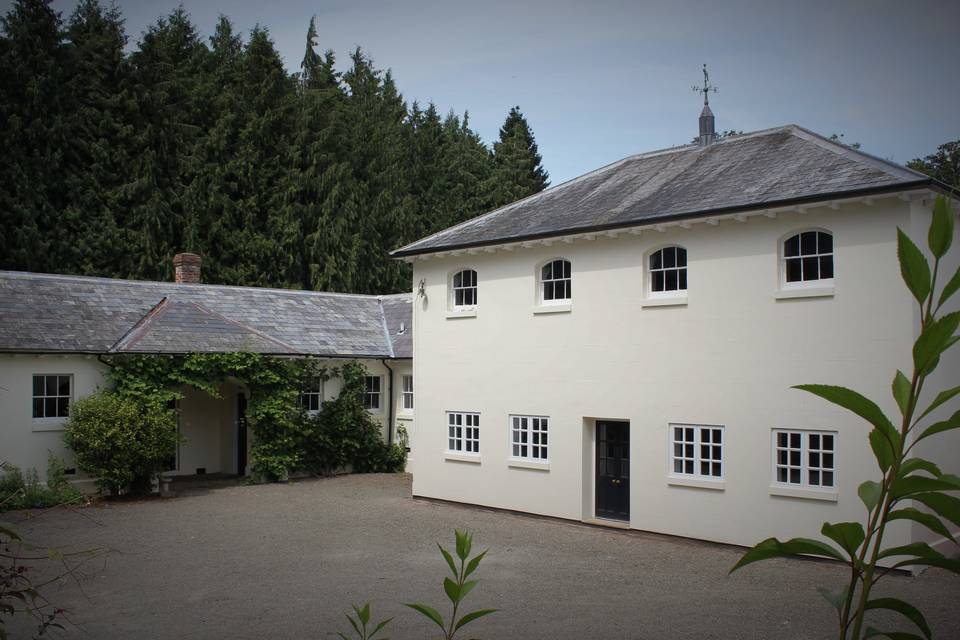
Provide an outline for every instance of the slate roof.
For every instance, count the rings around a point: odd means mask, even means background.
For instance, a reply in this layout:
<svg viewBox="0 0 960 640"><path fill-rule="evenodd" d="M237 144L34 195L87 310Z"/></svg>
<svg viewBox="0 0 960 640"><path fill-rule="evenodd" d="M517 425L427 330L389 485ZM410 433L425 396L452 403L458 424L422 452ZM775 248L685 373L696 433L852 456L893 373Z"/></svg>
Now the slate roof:
<svg viewBox="0 0 960 640"><path fill-rule="evenodd" d="M398 257L522 240L634 226L650 223L736 211L804 203L836 197L853 196L927 186L945 187L925 175L829 140L793 124L782 127L729 137L704 147L696 144L632 156L514 203L449 228L394 251L391 255Z"/></svg>
<svg viewBox="0 0 960 640"><path fill-rule="evenodd" d="M410 358L413 350L409 339L412 323L411 295L372 296L230 286L137 281L0 271L0 352L71 353L153 353L224 352L242 350L275 355L305 355L335 357ZM395 335L402 321L406 334Z"/></svg>

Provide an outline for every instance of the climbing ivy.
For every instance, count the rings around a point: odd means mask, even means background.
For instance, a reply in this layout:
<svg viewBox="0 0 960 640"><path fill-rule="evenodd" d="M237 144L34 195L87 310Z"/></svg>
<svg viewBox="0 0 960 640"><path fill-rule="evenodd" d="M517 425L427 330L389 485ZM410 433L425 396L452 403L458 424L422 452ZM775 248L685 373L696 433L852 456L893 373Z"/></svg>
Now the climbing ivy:
<svg viewBox="0 0 960 640"><path fill-rule="evenodd" d="M144 403L165 405L183 397L181 389L186 386L201 390L215 397L220 397L220 387L228 378L238 381L248 388L247 419L254 433L251 449L251 469L254 476L264 480L285 479L296 470L325 475L344 468L360 472L402 471L405 456L401 447L387 447L380 436L379 427L363 406L365 367L352 360L336 368L329 368L312 359L284 359L247 352L217 354L190 354L182 356L125 356L112 359L110 376L118 394L135 397ZM318 415L309 416L297 400L306 380L313 378L328 379L335 376L343 377L343 387L339 397L326 403Z"/></svg>

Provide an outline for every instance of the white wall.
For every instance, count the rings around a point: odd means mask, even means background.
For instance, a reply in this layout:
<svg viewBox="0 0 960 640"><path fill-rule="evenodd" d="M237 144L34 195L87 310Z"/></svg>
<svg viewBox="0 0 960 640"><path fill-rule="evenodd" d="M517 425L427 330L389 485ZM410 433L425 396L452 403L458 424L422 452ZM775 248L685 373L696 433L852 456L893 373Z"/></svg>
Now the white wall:
<svg viewBox="0 0 960 640"><path fill-rule="evenodd" d="M543 246L414 261L414 282L426 281L427 301L415 300L414 345L418 419L411 459L413 494L575 519L591 515L593 488L592 425L595 418L630 420L632 528L749 545L769 536L816 535L824 520L860 519L863 508L855 492L859 483L878 474L866 441L867 424L824 401L789 387L806 382L850 385L876 399L892 416L896 410L888 389L894 370L909 365L913 323L911 302L900 282L895 246L895 226L910 224L910 204L892 198L877 200L873 206L843 205L838 212L824 207L798 213L676 228ZM837 501L771 495L771 432L773 428L821 429L838 431ZM809 228L824 228L834 233L836 276L833 297L778 299L778 244L787 233ZM726 446L723 490L668 485L668 425L671 421L724 425ZM678 244L688 249L689 298L686 306L644 307L644 255L665 244ZM551 418L550 471L508 467L508 415L545 415ZM573 301L569 313L534 314L535 266L554 256L572 260ZM481 412L481 464L446 460L445 413L448 409ZM478 270L480 303L475 317L447 318L447 275L465 266ZM908 525L888 528L889 541L907 540Z"/></svg>
<svg viewBox="0 0 960 640"><path fill-rule="evenodd" d="M68 467L74 467L73 454L63 445L63 427L66 419L34 420L32 416L32 377L36 374L64 374L72 376L71 394L74 400L90 394L105 384L102 374L107 368L93 357L77 356L44 356L0 354L0 461L6 461L23 469L36 468L41 480L45 481L49 452L64 459Z"/></svg>

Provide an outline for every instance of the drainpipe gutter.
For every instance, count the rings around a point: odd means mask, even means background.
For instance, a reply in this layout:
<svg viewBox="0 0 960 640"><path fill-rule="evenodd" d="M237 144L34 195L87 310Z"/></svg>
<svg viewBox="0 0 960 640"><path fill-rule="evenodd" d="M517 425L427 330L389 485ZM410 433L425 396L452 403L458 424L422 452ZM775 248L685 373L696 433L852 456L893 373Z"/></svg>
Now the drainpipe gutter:
<svg viewBox="0 0 960 640"><path fill-rule="evenodd" d="M393 389L394 389L394 371L387 363L387 359L381 359L382 364L385 366L389 373L388 378L388 387L389 391L388 396L389 400L388 413L387 436L388 436L387 441L388 446L393 445L393 431L394 427L393 423L394 419L395 401Z"/></svg>

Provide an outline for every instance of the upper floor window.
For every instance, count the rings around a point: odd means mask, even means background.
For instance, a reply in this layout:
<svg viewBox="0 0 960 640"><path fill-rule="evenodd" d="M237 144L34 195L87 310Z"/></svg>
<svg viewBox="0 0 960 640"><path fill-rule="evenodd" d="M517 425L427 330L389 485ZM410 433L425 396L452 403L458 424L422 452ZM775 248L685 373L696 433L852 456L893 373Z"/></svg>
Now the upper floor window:
<svg viewBox="0 0 960 640"><path fill-rule="evenodd" d="M413 375L402 375L402 390L401 394L402 406L403 410L412 410L414 407L413 384Z"/></svg>
<svg viewBox="0 0 960 640"><path fill-rule="evenodd" d="M323 387L321 378L317 377L310 377L305 380L303 384L300 396L300 403L308 413L315 413L319 412L322 406L322 389Z"/></svg>
<svg viewBox="0 0 960 640"><path fill-rule="evenodd" d="M448 451L456 453L464 453L479 454L479 414L474 413L448 412Z"/></svg>
<svg viewBox="0 0 960 640"><path fill-rule="evenodd" d="M379 411L381 407L381 376L365 376L365 384L364 407L369 410Z"/></svg>
<svg viewBox="0 0 960 640"><path fill-rule="evenodd" d="M672 473L676 475L690 476L708 479L719 479L723 477L723 428L719 426L671 425L672 435Z"/></svg>
<svg viewBox="0 0 960 640"><path fill-rule="evenodd" d="M477 277L477 271L470 269L466 269L458 272L453 275L452 284L452 306L455 308L467 308L476 306L478 302Z"/></svg>
<svg viewBox="0 0 960 640"><path fill-rule="evenodd" d="M571 262L564 259L555 259L543 265L540 269L540 284L541 302L545 304L552 304L569 302L572 296L571 281Z"/></svg>
<svg viewBox="0 0 960 640"><path fill-rule="evenodd" d="M684 295L687 290L687 249L677 246L669 246L652 253L649 258L649 291L652 296Z"/></svg>
<svg viewBox="0 0 960 640"><path fill-rule="evenodd" d="M774 430L774 483L810 488L832 488L836 486L835 474L836 432L829 432L788 430Z"/></svg>
<svg viewBox="0 0 960 640"><path fill-rule="evenodd" d="M69 414L69 406L71 398L71 375L33 375L32 414L33 419L67 418Z"/></svg>
<svg viewBox="0 0 960 640"><path fill-rule="evenodd" d="M791 236L783 242L782 256L783 264L782 271L785 284L821 283L834 279L834 273L833 236L828 232L822 231L805 231Z"/></svg>

